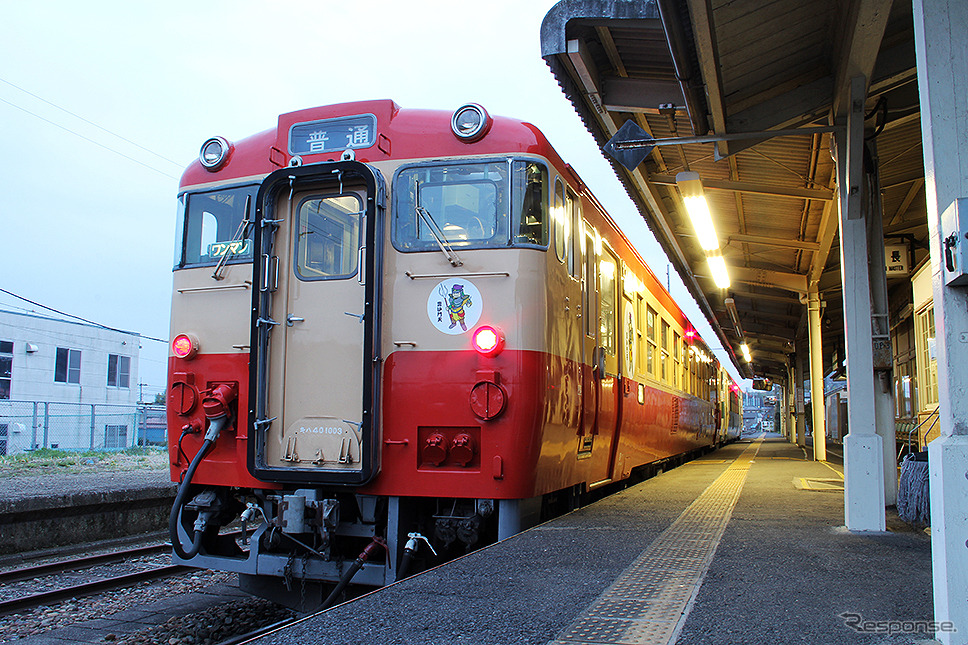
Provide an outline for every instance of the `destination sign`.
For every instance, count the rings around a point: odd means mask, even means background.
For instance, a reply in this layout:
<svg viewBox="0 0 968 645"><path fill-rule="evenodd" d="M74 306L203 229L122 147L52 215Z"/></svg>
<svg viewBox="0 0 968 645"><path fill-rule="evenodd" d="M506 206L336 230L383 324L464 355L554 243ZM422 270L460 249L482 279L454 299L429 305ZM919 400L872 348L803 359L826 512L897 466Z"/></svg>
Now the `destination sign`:
<svg viewBox="0 0 968 645"><path fill-rule="evenodd" d="M289 152L294 155L318 154L349 149L367 148L375 144L376 130L376 117L368 114L295 124L291 127L289 135Z"/></svg>

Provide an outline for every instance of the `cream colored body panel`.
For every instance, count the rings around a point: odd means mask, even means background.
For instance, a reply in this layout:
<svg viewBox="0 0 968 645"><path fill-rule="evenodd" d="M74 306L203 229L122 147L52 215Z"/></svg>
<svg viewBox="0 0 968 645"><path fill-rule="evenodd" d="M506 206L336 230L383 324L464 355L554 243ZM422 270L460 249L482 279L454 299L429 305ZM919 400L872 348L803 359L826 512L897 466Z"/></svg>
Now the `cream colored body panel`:
<svg viewBox="0 0 968 645"><path fill-rule="evenodd" d="M250 334L251 284L252 263L226 264L222 271L223 280L212 279L213 266L177 270L173 272L173 291L170 328L172 337L182 333L194 335L200 344L199 352L207 354L229 354L248 353Z"/></svg>
<svg viewBox="0 0 968 645"><path fill-rule="evenodd" d="M517 249L489 249L458 251L463 266L453 267L440 252L399 253L389 245L384 260L385 271L383 352L385 356L394 351L447 350L471 350L471 334L478 327L485 324L496 326L506 333L506 349L545 351L545 298L546 252L539 250ZM438 328L428 307L428 300L438 299L440 283L455 280L464 285L472 285L480 294L481 302L473 302L469 310L479 310L479 318L464 331L456 326L450 334ZM450 319L444 310L443 323Z"/></svg>

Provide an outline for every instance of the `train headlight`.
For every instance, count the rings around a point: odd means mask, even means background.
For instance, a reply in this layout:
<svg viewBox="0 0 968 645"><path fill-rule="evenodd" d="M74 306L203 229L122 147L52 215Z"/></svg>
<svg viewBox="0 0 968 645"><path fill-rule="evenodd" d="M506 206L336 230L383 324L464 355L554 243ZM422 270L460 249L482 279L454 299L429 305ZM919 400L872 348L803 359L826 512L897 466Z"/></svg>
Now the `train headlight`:
<svg viewBox="0 0 968 645"><path fill-rule="evenodd" d="M231 148L227 140L221 137L212 137L204 142L201 147L199 155L199 161L206 169L213 172L219 169L227 162Z"/></svg>
<svg viewBox="0 0 968 645"><path fill-rule="evenodd" d="M178 358L188 360L194 358L198 350L198 340L189 334L179 334L172 341L171 346L173 354Z"/></svg>
<svg viewBox="0 0 968 645"><path fill-rule="evenodd" d="M471 103L460 107L454 112L451 123L453 133L460 139L468 143L477 141L483 137L490 128L492 121L485 109L477 104Z"/></svg>
<svg viewBox="0 0 968 645"><path fill-rule="evenodd" d="M481 354L488 357L493 357L499 354L503 350L505 342L504 334L497 328L485 325L480 327L473 333L472 342L475 350Z"/></svg>

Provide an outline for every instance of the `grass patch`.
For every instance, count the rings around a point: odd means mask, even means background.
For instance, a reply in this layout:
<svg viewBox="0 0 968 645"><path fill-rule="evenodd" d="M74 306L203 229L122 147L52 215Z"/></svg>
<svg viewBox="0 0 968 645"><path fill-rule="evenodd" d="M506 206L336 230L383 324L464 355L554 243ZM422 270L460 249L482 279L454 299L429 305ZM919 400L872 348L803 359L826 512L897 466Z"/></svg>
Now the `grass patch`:
<svg viewBox="0 0 968 645"><path fill-rule="evenodd" d="M138 447L120 451L69 451L57 449L40 449L18 454L0 457L0 478L6 477L55 473L109 472L140 470L166 470L169 464L167 450L163 448L147 447Z"/></svg>

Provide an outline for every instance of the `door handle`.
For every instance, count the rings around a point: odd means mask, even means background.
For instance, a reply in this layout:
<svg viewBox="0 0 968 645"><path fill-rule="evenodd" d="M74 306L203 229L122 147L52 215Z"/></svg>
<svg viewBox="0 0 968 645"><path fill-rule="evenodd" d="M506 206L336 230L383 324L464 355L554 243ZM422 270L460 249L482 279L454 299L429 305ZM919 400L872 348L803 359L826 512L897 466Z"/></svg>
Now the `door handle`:
<svg viewBox="0 0 968 645"><path fill-rule="evenodd" d="M287 316L286 322L287 326L291 327L297 322L303 322L305 319L301 317L294 316L292 313Z"/></svg>

